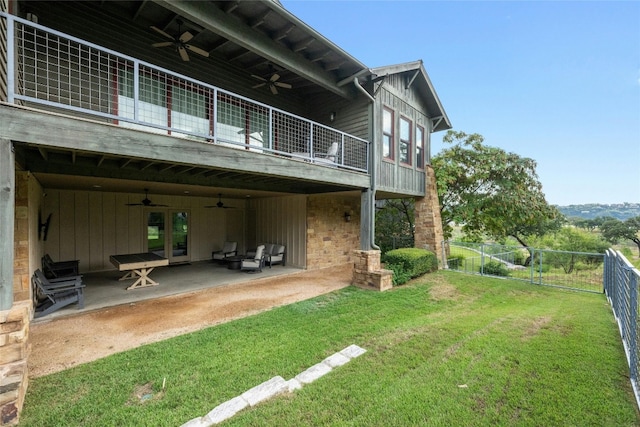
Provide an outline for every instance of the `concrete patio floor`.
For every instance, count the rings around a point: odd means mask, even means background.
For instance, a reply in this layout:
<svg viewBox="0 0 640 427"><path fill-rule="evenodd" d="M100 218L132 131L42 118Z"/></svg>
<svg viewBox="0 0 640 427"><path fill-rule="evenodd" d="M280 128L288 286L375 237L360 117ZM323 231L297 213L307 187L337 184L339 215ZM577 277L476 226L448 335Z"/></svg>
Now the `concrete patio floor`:
<svg viewBox="0 0 640 427"><path fill-rule="evenodd" d="M313 270L305 270L277 265L254 274L231 270L207 261L190 265L159 268L149 276L160 283L156 286L126 291L131 281L117 281L121 274L115 271L99 274L87 274L84 278L87 284L85 309L79 310L73 305L36 320L30 326L31 353L28 359L29 376L33 378L63 370L126 350L219 324L332 292L350 285L353 273L353 263Z"/></svg>
<svg viewBox="0 0 640 427"><path fill-rule="evenodd" d="M149 274L150 278L159 283L159 285L127 290L127 287L133 283L135 279L119 280L125 273L115 270L103 272L83 274L84 292L84 308L80 309L77 304L70 305L40 318L34 319L34 323L51 320L57 318L86 312L98 309L200 290L230 285L265 278L303 272L304 270L297 268L279 265L275 265L271 268L265 267L262 272L250 272L228 269L225 264L209 261L201 261L188 264L180 264L156 268Z"/></svg>

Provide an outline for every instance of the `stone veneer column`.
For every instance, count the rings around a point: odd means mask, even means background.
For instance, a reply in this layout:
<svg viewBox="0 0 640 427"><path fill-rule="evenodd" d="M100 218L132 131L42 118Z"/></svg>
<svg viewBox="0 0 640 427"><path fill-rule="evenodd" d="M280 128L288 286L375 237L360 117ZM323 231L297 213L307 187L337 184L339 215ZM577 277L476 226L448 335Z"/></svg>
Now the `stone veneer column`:
<svg viewBox="0 0 640 427"><path fill-rule="evenodd" d="M352 262L352 250L360 247L360 194L356 196L316 195L309 196L307 200L307 256L306 265L308 269L315 269L346 264ZM345 213L350 214L350 222L345 221Z"/></svg>
<svg viewBox="0 0 640 427"><path fill-rule="evenodd" d="M381 269L381 263L380 259L381 253L379 250L371 250L367 251L361 250L354 250L354 256L355 260L354 265L354 269L352 285L367 289L373 289L383 291L391 289L393 285L392 281L393 273L391 270L385 270Z"/></svg>
<svg viewBox="0 0 640 427"><path fill-rule="evenodd" d="M415 247L427 249L435 253L438 259L439 266L442 264L442 243L444 239L439 202L438 197L436 184L435 173L431 165L427 165L425 171L425 180L426 196L415 200Z"/></svg>
<svg viewBox="0 0 640 427"><path fill-rule="evenodd" d="M29 327L33 309L31 300L29 262L29 176L27 172L16 172L15 191L14 245L13 280L13 304L9 309L0 311L0 426L7 426L17 424L24 400L28 384L28 371L27 360L30 352Z"/></svg>

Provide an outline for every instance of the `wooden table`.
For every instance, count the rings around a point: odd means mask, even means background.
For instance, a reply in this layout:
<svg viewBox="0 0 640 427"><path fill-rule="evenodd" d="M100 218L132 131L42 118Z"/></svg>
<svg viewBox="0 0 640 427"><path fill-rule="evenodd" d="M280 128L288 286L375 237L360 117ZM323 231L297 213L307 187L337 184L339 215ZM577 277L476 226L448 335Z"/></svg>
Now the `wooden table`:
<svg viewBox="0 0 640 427"><path fill-rule="evenodd" d="M110 260L113 265L117 267L119 271L127 271L127 273L118 280L138 279L134 283L127 288L127 290L158 285L157 282L148 277L149 273L156 267L168 265L168 259L153 253L139 253L137 254L114 255L110 256Z"/></svg>

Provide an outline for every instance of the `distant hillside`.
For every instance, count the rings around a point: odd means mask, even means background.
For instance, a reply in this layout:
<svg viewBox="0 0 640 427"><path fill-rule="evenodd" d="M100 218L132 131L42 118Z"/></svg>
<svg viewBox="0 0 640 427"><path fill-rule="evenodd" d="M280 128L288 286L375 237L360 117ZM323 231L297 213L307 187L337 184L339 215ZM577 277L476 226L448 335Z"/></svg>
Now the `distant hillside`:
<svg viewBox="0 0 640 427"><path fill-rule="evenodd" d="M640 216L640 203L624 203L620 204L585 204L579 205L557 206L561 213L568 218L576 217L586 219L593 219L599 217L603 217L607 216L616 218L620 220L625 220L633 217Z"/></svg>

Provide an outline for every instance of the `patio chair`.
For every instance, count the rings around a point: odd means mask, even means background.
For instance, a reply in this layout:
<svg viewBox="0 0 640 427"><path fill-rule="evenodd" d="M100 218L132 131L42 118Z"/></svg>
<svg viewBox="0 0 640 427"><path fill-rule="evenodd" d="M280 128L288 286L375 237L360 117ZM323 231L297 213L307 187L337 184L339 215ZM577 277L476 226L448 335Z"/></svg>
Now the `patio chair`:
<svg viewBox="0 0 640 427"><path fill-rule="evenodd" d="M75 260L54 262L49 254L45 254L41 260L42 267L42 271L47 278L56 278L70 276L77 276L79 273L79 260Z"/></svg>
<svg viewBox="0 0 640 427"><path fill-rule="evenodd" d="M255 254L253 258L246 258L241 261L241 270L251 272L261 272L265 262L265 245L261 245L256 248Z"/></svg>
<svg viewBox="0 0 640 427"><path fill-rule="evenodd" d="M37 269L32 276L32 281L35 307L34 318L38 318L44 316L73 303L77 303L79 309L84 308L84 302L83 289L85 286L82 281L82 276L72 276L50 279L46 278L44 274L41 270Z"/></svg>
<svg viewBox="0 0 640 427"><path fill-rule="evenodd" d="M286 255L285 246L276 244L272 246L270 253L266 257L266 262L269 266L270 269L273 264L280 264L285 265L285 259Z"/></svg>
<svg viewBox="0 0 640 427"><path fill-rule="evenodd" d="M226 257L237 256L237 242L226 241L223 246L222 250L212 252L212 260L217 261L224 261Z"/></svg>
<svg viewBox="0 0 640 427"><path fill-rule="evenodd" d="M316 163L331 165L335 164L337 160L338 155L339 143L334 141L329 148L326 153L315 153L313 161Z"/></svg>

